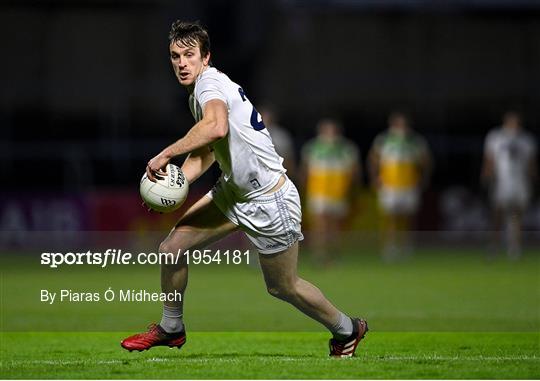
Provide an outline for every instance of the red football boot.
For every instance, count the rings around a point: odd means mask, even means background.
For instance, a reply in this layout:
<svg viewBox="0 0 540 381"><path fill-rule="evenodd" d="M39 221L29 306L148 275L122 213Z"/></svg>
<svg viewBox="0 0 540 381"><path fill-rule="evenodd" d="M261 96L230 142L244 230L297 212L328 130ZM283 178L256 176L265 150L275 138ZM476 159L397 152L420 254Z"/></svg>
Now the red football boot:
<svg viewBox="0 0 540 381"><path fill-rule="evenodd" d="M125 349L131 351L136 350L141 351L150 349L151 347L160 346L176 347L180 349L186 341L186 336L185 329L177 333L168 333L159 325L154 323L149 326L147 332L136 334L125 339L121 342L121 346Z"/></svg>
<svg viewBox="0 0 540 381"><path fill-rule="evenodd" d="M363 319L356 318L352 318L353 326L353 332L349 337L342 340L332 339L329 340L330 354L328 355L335 357L350 357L354 356L356 348L365 335L368 331L368 327L367 322Z"/></svg>

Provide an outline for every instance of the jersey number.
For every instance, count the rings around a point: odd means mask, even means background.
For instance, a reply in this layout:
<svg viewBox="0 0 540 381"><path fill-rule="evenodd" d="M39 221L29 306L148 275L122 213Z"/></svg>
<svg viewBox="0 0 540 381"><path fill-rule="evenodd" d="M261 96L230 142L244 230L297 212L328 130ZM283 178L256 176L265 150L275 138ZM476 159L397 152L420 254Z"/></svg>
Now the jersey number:
<svg viewBox="0 0 540 381"><path fill-rule="evenodd" d="M260 121L258 120L260 115L254 106L253 108L250 119L250 123L254 130L259 131L265 128L264 121L263 123L262 116ZM246 94L242 88L238 88L238 91L244 103L247 99Z"/></svg>

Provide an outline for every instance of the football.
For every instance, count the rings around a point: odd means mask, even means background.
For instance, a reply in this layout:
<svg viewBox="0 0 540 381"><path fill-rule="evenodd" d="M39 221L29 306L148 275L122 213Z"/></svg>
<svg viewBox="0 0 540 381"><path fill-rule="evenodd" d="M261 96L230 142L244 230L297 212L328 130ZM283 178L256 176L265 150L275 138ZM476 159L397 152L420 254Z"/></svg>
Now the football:
<svg viewBox="0 0 540 381"><path fill-rule="evenodd" d="M168 164L166 168L167 176L162 177L155 182L149 180L145 172L140 182L140 194L145 204L150 208L155 211L163 213L168 213L177 209L182 205L186 198L189 190L189 185L181 169L177 166L173 164Z"/></svg>

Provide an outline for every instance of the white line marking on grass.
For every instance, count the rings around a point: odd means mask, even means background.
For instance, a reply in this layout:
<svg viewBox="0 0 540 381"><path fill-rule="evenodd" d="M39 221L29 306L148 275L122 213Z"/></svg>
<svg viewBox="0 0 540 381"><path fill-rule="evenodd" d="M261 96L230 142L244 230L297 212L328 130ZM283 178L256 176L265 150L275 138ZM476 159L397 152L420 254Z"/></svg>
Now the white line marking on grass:
<svg viewBox="0 0 540 381"><path fill-rule="evenodd" d="M11 363L14 364L29 364L52 365L99 365L116 364L120 364L128 362L133 361L132 359L126 359L124 360L61 360L12 360ZM141 361L150 362L166 362L171 361L174 359L162 358L152 358L148 359L144 359Z"/></svg>
<svg viewBox="0 0 540 381"><path fill-rule="evenodd" d="M523 355L511 356L485 356L481 355L477 356L450 356L428 355L422 356L395 356L367 357L368 360L393 361L416 361L420 360L437 361L503 361L526 360L524 361L540 360L540 357L534 356Z"/></svg>
<svg viewBox="0 0 540 381"><path fill-rule="evenodd" d="M539 361L540 357L534 355L500 356L444 356L434 355L412 356L364 356L360 355L358 359L377 362L422 361L514 361ZM75 365L105 365L130 363L135 359L115 359L113 360L14 360L10 361L12 366L23 365L54 365L58 366ZM245 356L241 356L237 358L219 358L213 357L191 358L187 357L167 358L161 358L157 357L135 360L138 362L142 361L152 363L174 362L195 363L232 363L245 362ZM322 357L319 358L315 357L306 358L302 357L276 357L269 355L252 355L274 362L293 362L322 361L342 361L344 360Z"/></svg>
<svg viewBox="0 0 540 381"><path fill-rule="evenodd" d="M68 365L98 365L119 364L128 363L135 360L133 359L126 359L122 360L46 360L12 360L10 365L55 365L59 366ZM180 362L178 361L194 363L217 363L215 362L226 363L243 362L246 360L242 357L236 358L217 358L213 357L203 358L191 358L187 357L169 358L157 358L142 359L137 359L136 362L154 362L158 363L163 362ZM267 358L273 361L307 361L304 358L280 357L267 356Z"/></svg>
<svg viewBox="0 0 540 381"><path fill-rule="evenodd" d="M122 363L122 360L97 360L93 361L83 360L12 360L11 363L14 364L30 364L53 365L76 365L91 364L104 365L109 364Z"/></svg>
<svg viewBox="0 0 540 381"><path fill-rule="evenodd" d="M172 359L168 358L159 358L153 357L155 358L146 359L146 362L165 362L172 361Z"/></svg>

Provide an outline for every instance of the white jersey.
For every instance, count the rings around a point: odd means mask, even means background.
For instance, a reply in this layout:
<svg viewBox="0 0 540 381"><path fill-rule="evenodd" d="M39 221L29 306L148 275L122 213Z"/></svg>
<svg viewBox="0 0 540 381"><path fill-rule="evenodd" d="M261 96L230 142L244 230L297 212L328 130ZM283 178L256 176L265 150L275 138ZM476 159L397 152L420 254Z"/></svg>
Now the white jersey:
<svg viewBox="0 0 540 381"><path fill-rule="evenodd" d="M495 197L501 197L513 195L520 196L528 199L530 190L530 182L529 167L531 160L534 160L536 153L536 145L532 136L526 132L522 131L512 131L501 127L491 131L486 137L485 146L485 150L492 158L494 162L495 180Z"/></svg>
<svg viewBox="0 0 540 381"><path fill-rule="evenodd" d="M230 80L228 76L213 67L208 67L196 80L194 90L189 99L190 109L196 121L200 121L203 116L202 110L206 102L213 99L218 99L226 103L228 110L228 133L225 137L212 144L216 160L219 164L222 172L221 182L232 190L239 199L251 199L263 194L276 185L280 178L286 171L282 164L283 160L276 152L269 133L265 127L260 115L246 96L242 88Z"/></svg>

